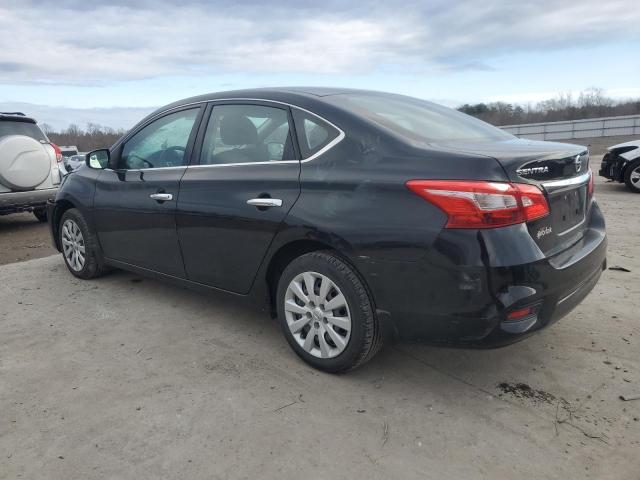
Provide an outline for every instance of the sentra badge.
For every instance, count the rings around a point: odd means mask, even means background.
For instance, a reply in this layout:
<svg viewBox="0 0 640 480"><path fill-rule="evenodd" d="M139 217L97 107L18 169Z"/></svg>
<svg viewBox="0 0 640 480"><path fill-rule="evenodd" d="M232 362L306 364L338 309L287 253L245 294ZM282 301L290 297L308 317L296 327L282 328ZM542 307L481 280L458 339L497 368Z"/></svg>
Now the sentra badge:
<svg viewBox="0 0 640 480"><path fill-rule="evenodd" d="M516 171L517 174L521 176L536 174L544 174L549 172L549 167L547 166L544 166L540 167L535 167L521 168L517 170Z"/></svg>

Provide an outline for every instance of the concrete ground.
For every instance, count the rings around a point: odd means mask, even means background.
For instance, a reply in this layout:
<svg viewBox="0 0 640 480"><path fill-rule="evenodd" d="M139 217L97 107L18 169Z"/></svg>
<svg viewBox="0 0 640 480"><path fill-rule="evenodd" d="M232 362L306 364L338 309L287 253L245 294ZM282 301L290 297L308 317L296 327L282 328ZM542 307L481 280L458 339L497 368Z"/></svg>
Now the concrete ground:
<svg viewBox="0 0 640 480"><path fill-rule="evenodd" d="M479 351L403 345L388 346L372 362L349 374L338 376L320 373L306 366L292 353L274 321L235 300L219 296L206 296L119 271L95 281L83 282L69 275L59 255L0 266L0 479L178 478L182 479L273 478L513 479L518 478L586 479L640 479L640 400L622 402L620 394L640 393L640 332L638 299L640 295L640 196L627 192L623 185L598 183L596 195L608 220L610 266L624 266L632 272L607 270L592 294L565 319L526 341L501 349Z"/></svg>

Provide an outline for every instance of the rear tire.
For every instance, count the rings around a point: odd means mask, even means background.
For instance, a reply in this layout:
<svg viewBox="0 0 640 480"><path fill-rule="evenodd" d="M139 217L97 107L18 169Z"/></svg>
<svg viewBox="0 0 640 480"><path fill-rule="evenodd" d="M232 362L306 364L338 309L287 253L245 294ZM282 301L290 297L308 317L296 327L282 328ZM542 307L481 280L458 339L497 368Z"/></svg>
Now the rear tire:
<svg viewBox="0 0 640 480"><path fill-rule="evenodd" d="M88 225L84 218L78 209L73 208L64 212L59 224L58 233L59 244L62 250L63 257L70 272L75 276L82 279L89 279L96 278L102 275L106 270L102 262L99 248L97 238L94 233L90 230Z"/></svg>
<svg viewBox="0 0 640 480"><path fill-rule="evenodd" d="M43 223L47 222L47 213L46 209L42 208L43 209L36 209L32 212L37 219L39 221Z"/></svg>
<svg viewBox="0 0 640 480"><path fill-rule="evenodd" d="M306 254L295 259L286 267L279 280L276 298L278 317L286 339L298 356L315 368L332 373L342 372L356 368L371 359L381 349L382 339L373 304L363 283L352 267L330 252L319 251Z"/></svg>
<svg viewBox="0 0 640 480"><path fill-rule="evenodd" d="M635 193L640 193L640 160L636 160L625 168L624 179L625 183L629 190Z"/></svg>

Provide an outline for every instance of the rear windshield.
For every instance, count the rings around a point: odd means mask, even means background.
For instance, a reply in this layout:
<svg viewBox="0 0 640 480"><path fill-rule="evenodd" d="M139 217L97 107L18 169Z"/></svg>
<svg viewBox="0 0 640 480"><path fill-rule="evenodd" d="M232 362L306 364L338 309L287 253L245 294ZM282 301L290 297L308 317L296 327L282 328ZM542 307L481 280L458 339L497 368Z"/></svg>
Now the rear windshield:
<svg viewBox="0 0 640 480"><path fill-rule="evenodd" d="M445 142L458 140L491 141L513 139L512 135L500 129L455 110L426 101L399 95L367 93L349 93L324 97L326 100L380 125L404 137L414 141L429 143Z"/></svg>
<svg viewBox="0 0 640 480"><path fill-rule="evenodd" d="M36 140L45 142L48 140L37 125L33 123L10 121L0 121L0 138L9 135L22 135L30 137Z"/></svg>
<svg viewBox="0 0 640 480"><path fill-rule="evenodd" d="M76 150L61 150L62 157L63 156L70 157L78 154L78 151Z"/></svg>

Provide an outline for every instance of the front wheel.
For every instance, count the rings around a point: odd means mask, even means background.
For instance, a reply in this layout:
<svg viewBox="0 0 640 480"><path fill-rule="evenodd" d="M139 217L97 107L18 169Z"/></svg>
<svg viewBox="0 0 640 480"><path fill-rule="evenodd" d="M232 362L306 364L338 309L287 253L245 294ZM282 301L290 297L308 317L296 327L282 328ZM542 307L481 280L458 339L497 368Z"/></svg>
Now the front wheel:
<svg viewBox="0 0 640 480"><path fill-rule="evenodd" d="M280 278L277 293L277 303L278 317L288 343L302 359L314 367L328 372L335 373L353 369L371 359L381 347L381 336L373 305L365 286L353 269L341 259L329 252L313 252L298 257L287 266Z"/></svg>
<svg viewBox="0 0 640 480"><path fill-rule="evenodd" d="M63 257L69 270L74 276L84 279L92 279L100 276L104 273L105 268L99 256L98 243L95 234L91 232L86 221L78 209L73 208L66 211L61 218L58 231L59 239L59 244L62 250Z"/></svg>
<svg viewBox="0 0 640 480"><path fill-rule="evenodd" d="M625 171L624 178L625 183L629 190L633 191L635 193L640 193L640 160L636 160L627 167Z"/></svg>

